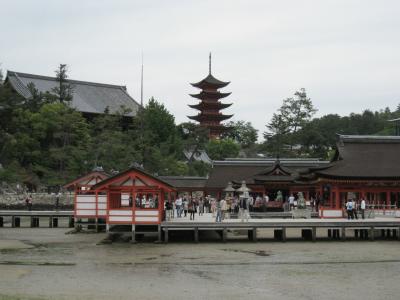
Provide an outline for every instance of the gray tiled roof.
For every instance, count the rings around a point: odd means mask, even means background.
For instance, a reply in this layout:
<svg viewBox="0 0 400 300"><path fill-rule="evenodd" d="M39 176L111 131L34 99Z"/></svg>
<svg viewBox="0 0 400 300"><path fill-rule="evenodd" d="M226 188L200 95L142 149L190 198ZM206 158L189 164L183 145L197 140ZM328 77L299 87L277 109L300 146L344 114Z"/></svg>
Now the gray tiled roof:
<svg viewBox="0 0 400 300"><path fill-rule="evenodd" d="M163 180L176 188L181 188L196 189L194 188L204 189L207 179L206 177L201 177L181 176L160 176L159 178Z"/></svg>
<svg viewBox="0 0 400 300"><path fill-rule="evenodd" d="M231 159L224 161L213 161L213 167L210 172L209 177L206 184L206 188L219 188L217 189L225 188L229 182L240 182L243 180L248 180L255 176L261 174L274 166L276 162L276 159ZM316 167L328 165L329 162L316 159L301 159L281 158L280 161L281 166L286 169L291 173L296 174L300 171L312 167ZM263 178L267 181L272 178Z"/></svg>
<svg viewBox="0 0 400 300"><path fill-rule="evenodd" d="M345 178L358 178L363 179L367 178L384 179L400 178L400 136L370 136L340 135L337 146L337 150L334 158L330 165L324 168L312 170L318 175L326 177Z"/></svg>
<svg viewBox="0 0 400 300"><path fill-rule="evenodd" d="M88 113L103 114L107 107L111 114L118 112L122 106L131 110L130 116L135 116L140 106L127 92L125 86L96 83L73 80L67 80L73 88L73 95L72 106L81 112ZM51 91L58 84L55 78L45 76L8 71L6 81L9 82L16 91L18 93L25 98L29 98L31 94L27 86L29 83L33 83L37 89L41 92Z"/></svg>

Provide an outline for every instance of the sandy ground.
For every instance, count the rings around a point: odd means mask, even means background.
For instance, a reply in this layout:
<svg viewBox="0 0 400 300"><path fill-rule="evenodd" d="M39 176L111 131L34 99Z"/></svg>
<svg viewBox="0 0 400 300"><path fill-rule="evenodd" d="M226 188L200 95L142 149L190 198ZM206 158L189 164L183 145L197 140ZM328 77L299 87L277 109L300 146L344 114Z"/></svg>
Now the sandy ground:
<svg viewBox="0 0 400 300"><path fill-rule="evenodd" d="M128 243L115 243L108 245L96 245L106 234L64 234L68 229L0 228L0 299L207 299L393 299L400 299L400 241L394 241L320 241L316 242L290 241L284 243L271 241L254 243L237 241L224 244L219 242L206 242L195 244L188 242L175 242L167 244L141 243L135 245Z"/></svg>

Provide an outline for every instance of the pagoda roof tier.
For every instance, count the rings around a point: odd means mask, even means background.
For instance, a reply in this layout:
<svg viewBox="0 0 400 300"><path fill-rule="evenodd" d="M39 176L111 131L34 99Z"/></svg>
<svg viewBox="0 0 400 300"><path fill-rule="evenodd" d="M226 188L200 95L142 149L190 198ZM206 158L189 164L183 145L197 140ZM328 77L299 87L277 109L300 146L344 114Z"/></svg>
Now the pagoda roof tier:
<svg viewBox="0 0 400 300"><path fill-rule="evenodd" d="M217 124L219 125L207 125L206 127L211 130L215 132L216 131L227 131L231 129L231 127L226 126L222 124Z"/></svg>
<svg viewBox="0 0 400 300"><path fill-rule="evenodd" d="M214 114L206 114L202 113L195 116L188 116L189 119L195 120L199 122L204 121L221 121L226 120L232 117L233 115Z"/></svg>
<svg viewBox="0 0 400 300"><path fill-rule="evenodd" d="M210 73L207 77L200 81L196 83L191 83L192 86L202 89L208 88L212 88L217 89L222 88L228 85L231 82L224 82L217 79Z"/></svg>
<svg viewBox="0 0 400 300"><path fill-rule="evenodd" d="M231 106L233 104L231 103L224 104L226 103L216 102L211 102L209 103L205 102L201 102L197 104L193 105L187 105L190 107L196 109L201 110L209 108L218 109L218 110L227 108Z"/></svg>
<svg viewBox="0 0 400 300"><path fill-rule="evenodd" d="M217 91L204 91L204 90L197 94L190 94L192 97L203 100L206 99L219 99L224 98L230 95L232 93L230 92L226 93L222 93Z"/></svg>

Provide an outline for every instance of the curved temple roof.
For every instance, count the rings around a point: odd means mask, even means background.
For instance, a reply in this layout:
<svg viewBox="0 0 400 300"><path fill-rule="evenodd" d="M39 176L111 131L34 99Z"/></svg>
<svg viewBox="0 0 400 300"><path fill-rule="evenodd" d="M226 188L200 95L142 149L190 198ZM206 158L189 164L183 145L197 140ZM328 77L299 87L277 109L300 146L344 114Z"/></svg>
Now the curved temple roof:
<svg viewBox="0 0 400 300"><path fill-rule="evenodd" d="M81 112L86 113L103 114L107 108L111 114L116 113L123 107L124 107L132 111L126 115L131 116L135 116L141 106L128 94L125 86L96 83L73 80L66 80L73 87L73 95L72 106ZM16 92L26 99L32 96L29 90L28 86L31 82L39 92L51 92L58 84L56 78L52 77L9 71L8 70L6 80L13 88Z"/></svg>
<svg viewBox="0 0 400 300"><path fill-rule="evenodd" d="M210 73L207 77L200 81L196 83L191 83L191 85L198 88L211 87L217 89L222 88L228 85L231 82L224 82L217 79L211 74Z"/></svg>

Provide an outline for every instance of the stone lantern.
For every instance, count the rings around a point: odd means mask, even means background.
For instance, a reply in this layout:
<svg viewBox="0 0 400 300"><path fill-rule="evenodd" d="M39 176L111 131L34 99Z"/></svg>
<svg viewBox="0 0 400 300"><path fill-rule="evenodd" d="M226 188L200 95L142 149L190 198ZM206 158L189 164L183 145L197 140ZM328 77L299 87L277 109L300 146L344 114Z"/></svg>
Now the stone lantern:
<svg viewBox="0 0 400 300"><path fill-rule="evenodd" d="M235 190L232 185L232 182L228 182L228 184L226 188L224 190L226 199L227 198L233 198Z"/></svg>
<svg viewBox="0 0 400 300"><path fill-rule="evenodd" d="M246 182L244 181L242 181L241 187L236 190L237 192L241 194L240 196L245 198L249 198L249 191L252 191L246 186Z"/></svg>

